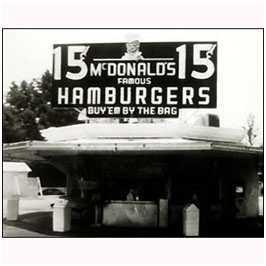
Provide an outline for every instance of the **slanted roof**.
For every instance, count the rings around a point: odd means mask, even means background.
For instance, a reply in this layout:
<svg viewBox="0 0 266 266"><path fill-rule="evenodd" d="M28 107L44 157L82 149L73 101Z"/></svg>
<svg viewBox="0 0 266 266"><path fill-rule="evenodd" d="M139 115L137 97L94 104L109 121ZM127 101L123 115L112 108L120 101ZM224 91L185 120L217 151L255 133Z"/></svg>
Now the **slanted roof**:
<svg viewBox="0 0 266 266"><path fill-rule="evenodd" d="M246 146L240 143L243 137L243 131L228 129L209 127L185 125L161 124L84 124L65 127L45 130L42 134L46 137L47 141L41 141L23 142L4 145L4 159L36 161L45 161L48 157L100 154L158 154L181 153L205 151L213 153L227 154L231 157L234 153L237 157L242 154L257 156L263 155L263 149Z"/></svg>
<svg viewBox="0 0 266 266"><path fill-rule="evenodd" d="M85 140L98 139L121 139L125 138L136 139L189 139L193 140L216 141L240 143L246 133L242 130L212 127L202 126L198 126L176 123L177 124L157 123L140 123L138 124L80 124L55 128L49 128L41 131L42 136L48 141L53 142L64 142Z"/></svg>
<svg viewBox="0 0 266 266"><path fill-rule="evenodd" d="M6 172L31 172L31 170L27 164L23 162L3 162L3 171Z"/></svg>
<svg viewBox="0 0 266 266"><path fill-rule="evenodd" d="M109 154L113 155L118 154L175 154L190 153L202 151L219 154L226 154L230 156L248 155L257 156L262 156L264 151L260 148L248 147L240 144L211 142L203 141L196 141L177 139L140 139L136 140L126 139L111 139L107 140L94 140L83 142L72 143L62 142L48 142L42 141L24 142L22 147L21 143L8 144L4 145L4 159L10 159L36 161L44 161L49 157L63 156L90 155L99 154L104 155Z"/></svg>

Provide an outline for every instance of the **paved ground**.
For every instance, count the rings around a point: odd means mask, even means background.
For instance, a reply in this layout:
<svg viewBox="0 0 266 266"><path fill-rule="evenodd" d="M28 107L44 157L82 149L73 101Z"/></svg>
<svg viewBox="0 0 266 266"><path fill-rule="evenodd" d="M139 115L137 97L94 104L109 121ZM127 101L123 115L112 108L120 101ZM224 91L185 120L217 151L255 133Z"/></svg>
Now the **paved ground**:
<svg viewBox="0 0 266 266"><path fill-rule="evenodd" d="M54 203L57 198L56 196L46 196L36 199L20 199L19 218L17 221L6 221L6 200L3 201L3 237L80 237L142 237L140 236L149 237L181 237L180 232L172 231L170 232L163 229L158 230L158 228L154 229L118 228L96 227L89 226L85 223L72 223L72 228L71 232L60 233L52 231L52 209L50 204ZM232 236L247 237L263 237L264 227L263 216L256 218L238 220L234 226L231 226L232 230ZM260 204L260 214L262 214L262 204ZM209 234L209 237L218 236ZM227 235L219 235L223 237Z"/></svg>
<svg viewBox="0 0 266 266"><path fill-rule="evenodd" d="M52 228L52 209L50 205L55 202L58 196L43 196L43 197L27 199L20 199L19 204L19 219L16 221L6 221L7 211L7 201L5 198L3 201L3 237L49 237L54 236L48 233Z"/></svg>
<svg viewBox="0 0 266 266"><path fill-rule="evenodd" d="M51 206L50 205L55 202L58 197L58 196L41 196L37 198L20 199L19 204L19 215L21 215L26 213L39 212L44 212L48 211L51 212L52 210ZM5 198L3 201L3 218L5 218L7 214L7 201Z"/></svg>
<svg viewBox="0 0 266 266"><path fill-rule="evenodd" d="M48 235L44 234L37 233L30 230L26 230L21 228L19 228L15 226L9 226L4 224L3 227L3 237L14 237L18 238L19 237L35 237L33 238L42 237L49 237Z"/></svg>

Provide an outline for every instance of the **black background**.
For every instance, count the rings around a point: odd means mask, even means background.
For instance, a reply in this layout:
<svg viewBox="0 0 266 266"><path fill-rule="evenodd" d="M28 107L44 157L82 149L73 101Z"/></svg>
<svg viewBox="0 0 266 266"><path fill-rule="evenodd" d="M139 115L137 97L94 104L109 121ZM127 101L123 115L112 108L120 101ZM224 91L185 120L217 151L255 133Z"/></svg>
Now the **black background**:
<svg viewBox="0 0 266 266"><path fill-rule="evenodd" d="M70 80L65 77L67 71L74 73L78 73L81 69L78 67L71 67L67 66L67 50L69 45L77 46L81 45L86 46L91 46L84 61L85 61L88 66L93 62L96 66L99 62L92 61L95 59L120 59L126 51L126 47L125 43L77 44L60 44L54 45L54 48L62 47L62 67L61 71L62 75L62 80L53 80L53 88L52 107L77 107L79 108L88 106L85 100L83 105L71 104L72 103L58 105L57 100L57 91L58 87L68 87L70 92L70 100L72 97L72 89L75 87L82 87L84 90L84 99L87 99L87 87L101 87L101 98L103 98L105 87L115 87L115 88L131 86L132 88L132 99L134 99L134 87L141 86L148 88L147 105L137 105L140 106L153 106L150 102L150 87L161 87L164 89L167 87L178 87L177 96L179 100L177 108L216 108L217 104L217 45L214 50L211 59L215 66L215 72L209 79L196 79L190 76L192 71L205 72L207 66L193 65L193 45L206 43L211 44L217 44L217 42L165 42L163 43L140 43L140 49L142 55L146 60L141 62L149 62L154 65L157 61L145 61L149 58L174 58L175 65L178 67L178 53L176 52L176 48L186 44L186 79L178 79L178 70L177 68L175 76L142 76L139 78L151 78L151 84L139 85L134 85L118 84L117 82L118 76L107 77L106 71L103 71L101 76L89 76L89 70L87 76L80 80ZM194 91L193 105L182 105L182 87L192 87ZM199 105L197 101L201 100L198 95L198 87L210 87L210 103L207 105ZM206 52L202 52L201 57L206 58ZM166 97L164 97L164 100L161 106L167 106L165 101ZM96 106L106 106L103 102L99 105L93 105ZM125 61L124 62L136 63L136 61ZM76 53L76 57L79 58L79 53ZM111 61L116 63L124 61ZM130 106L136 106L133 102Z"/></svg>

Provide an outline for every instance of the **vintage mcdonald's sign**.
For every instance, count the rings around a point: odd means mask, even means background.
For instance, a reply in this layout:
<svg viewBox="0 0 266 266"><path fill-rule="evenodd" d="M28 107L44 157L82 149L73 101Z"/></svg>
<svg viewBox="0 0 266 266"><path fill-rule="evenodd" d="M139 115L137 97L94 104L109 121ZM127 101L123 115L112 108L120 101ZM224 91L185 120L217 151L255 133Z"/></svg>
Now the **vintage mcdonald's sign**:
<svg viewBox="0 0 266 266"><path fill-rule="evenodd" d="M87 108L89 117L177 117L179 108L216 108L217 102L217 42L180 42L140 43L137 39L127 43L75 44L54 44L53 77L53 91L52 106L59 108Z"/></svg>

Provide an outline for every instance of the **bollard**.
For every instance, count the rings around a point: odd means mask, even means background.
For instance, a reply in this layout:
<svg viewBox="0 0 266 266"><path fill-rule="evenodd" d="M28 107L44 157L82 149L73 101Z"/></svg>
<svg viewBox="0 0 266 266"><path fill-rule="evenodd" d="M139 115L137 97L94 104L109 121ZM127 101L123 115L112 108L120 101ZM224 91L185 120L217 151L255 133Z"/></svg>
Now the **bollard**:
<svg viewBox="0 0 266 266"><path fill-rule="evenodd" d="M6 219L10 221L16 221L18 219L19 211L19 195L11 195L13 196L9 196L7 200L7 217Z"/></svg>
<svg viewBox="0 0 266 266"><path fill-rule="evenodd" d="M183 210L183 234L186 236L199 236L199 209L193 204L189 204L185 206Z"/></svg>
<svg viewBox="0 0 266 266"><path fill-rule="evenodd" d="M65 232L70 231L71 227L71 208L68 201L63 199L61 199L56 202L53 208L53 231L56 232Z"/></svg>

